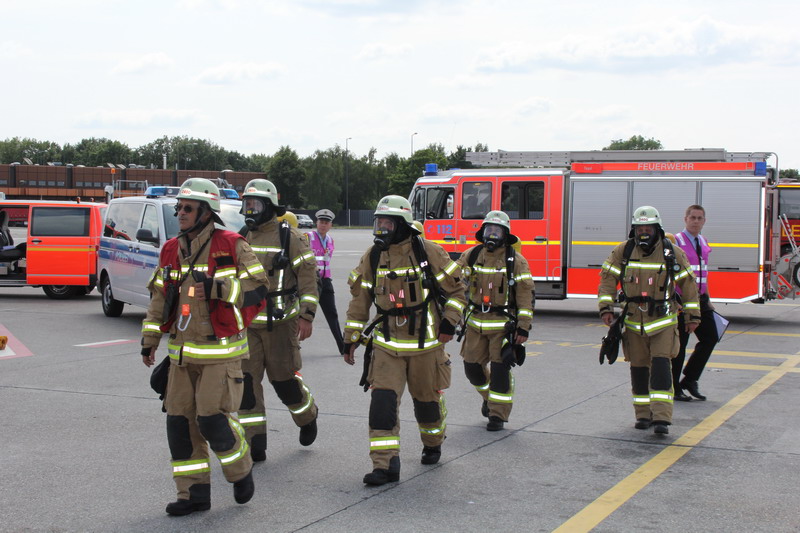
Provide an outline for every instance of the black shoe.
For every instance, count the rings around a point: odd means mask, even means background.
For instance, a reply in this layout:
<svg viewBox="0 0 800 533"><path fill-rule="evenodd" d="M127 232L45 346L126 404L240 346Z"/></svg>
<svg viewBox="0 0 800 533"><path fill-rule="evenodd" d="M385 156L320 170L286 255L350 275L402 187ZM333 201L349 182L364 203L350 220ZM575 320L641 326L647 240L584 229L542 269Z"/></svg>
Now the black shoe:
<svg viewBox="0 0 800 533"><path fill-rule="evenodd" d="M486 427L487 431L498 431L504 429L504 421L500 418L496 416L490 416Z"/></svg>
<svg viewBox="0 0 800 533"><path fill-rule="evenodd" d="M373 486L380 486L390 482L395 482L399 481L400 465L400 461L399 456L395 456L390 459L389 469L374 469L373 472L366 474L363 479L363 483Z"/></svg>
<svg viewBox="0 0 800 533"><path fill-rule="evenodd" d="M481 414L486 418L490 417L489 416L489 409L487 400L483 400L481 410Z"/></svg>
<svg viewBox="0 0 800 533"><path fill-rule="evenodd" d="M651 426L652 422L651 419L643 418L638 418L634 426L637 429L643 429L641 430L647 429Z"/></svg>
<svg viewBox="0 0 800 533"><path fill-rule="evenodd" d="M166 505L166 513L173 516L184 516L197 511L205 511L210 509L210 501L196 501L181 499L179 499Z"/></svg>
<svg viewBox="0 0 800 533"><path fill-rule="evenodd" d="M683 390L687 391L695 398L701 401L705 401L706 397L699 392L699 387L697 381L690 381L683 379L680 384Z"/></svg>
<svg viewBox="0 0 800 533"><path fill-rule="evenodd" d="M421 459L421 464L430 465L438 463L440 459L441 455L441 445L433 447L424 446L423 449Z"/></svg>
<svg viewBox="0 0 800 533"><path fill-rule="evenodd" d="M266 451L261 449L256 449L251 447L251 457L254 463L255 462L262 462L266 460Z"/></svg>
<svg viewBox="0 0 800 533"><path fill-rule="evenodd" d="M303 446L308 446L312 444L315 440L317 436L317 423L315 419L300 428L299 442Z"/></svg>
<svg viewBox="0 0 800 533"><path fill-rule="evenodd" d="M674 400L677 401L688 402L693 401L691 397L685 394L684 394L682 390L679 390L675 392L674 396Z"/></svg>
<svg viewBox="0 0 800 533"><path fill-rule="evenodd" d="M657 434L661 434L665 435L669 433L668 424L668 423L661 421L655 421L654 423L653 421L654 433Z"/></svg>
<svg viewBox="0 0 800 533"><path fill-rule="evenodd" d="M254 494L254 484L251 470L245 477L233 483L233 490L235 501L240 504L248 503Z"/></svg>

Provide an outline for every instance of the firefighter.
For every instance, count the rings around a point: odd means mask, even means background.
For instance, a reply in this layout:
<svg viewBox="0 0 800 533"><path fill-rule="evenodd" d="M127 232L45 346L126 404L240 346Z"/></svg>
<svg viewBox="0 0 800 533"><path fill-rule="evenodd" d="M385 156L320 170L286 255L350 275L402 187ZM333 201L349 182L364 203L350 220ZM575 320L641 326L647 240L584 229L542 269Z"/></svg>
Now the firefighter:
<svg viewBox="0 0 800 533"><path fill-rule="evenodd" d="M180 229L178 236L166 242L161 252L159 264L148 285L152 297L142 328L142 354L144 364L149 367L154 364L154 355L163 333L169 333L168 354L170 362L165 402L168 441L172 458L172 470L177 489L177 501L168 504L165 511L171 515L184 515L210 509L210 465L208 448L214 451L221 463L225 478L234 485L234 498L239 503L246 503L253 495L252 463L243 429L235 414L241 401L243 387L242 360L248 358L248 340L244 330L248 321L256 314L267 290L268 283L263 268L245 240L239 234L215 228L215 222L221 223L219 189L207 179L191 178L181 186L175 211Z"/></svg>
<svg viewBox="0 0 800 533"><path fill-rule="evenodd" d="M468 308L465 315L466 338L461 351L466 376L483 398L481 413L489 419L486 427L487 431L500 431L508 420L513 405L514 383L511 367L524 361L524 343L528 338L533 316L533 281L527 261L521 254L517 254L513 246L519 239L512 234L508 215L501 211L490 211L475 236L481 244L471 247L463 253L459 261L468 290Z"/></svg>
<svg viewBox="0 0 800 533"><path fill-rule="evenodd" d="M684 252L666 239L658 211L650 206L641 206L634 211L629 239L616 247L601 268L598 301L600 316L605 325L610 326L614 320L613 304L618 282L621 286L623 326L622 346L625 360L630 362L633 402L637 429L648 429L652 425L656 434L668 434L673 412L673 391L671 368L671 359L675 357L679 348L676 287L681 291L687 331L692 332L699 323L699 307L697 289L691 267Z"/></svg>
<svg viewBox="0 0 800 533"><path fill-rule="evenodd" d="M265 373L282 403L287 406L296 425L300 428L299 441L302 446L310 446L316 440L318 409L310 390L300 373L302 365L299 343L310 336L318 301L316 267L313 255L302 233L285 223L278 224L277 217L285 215L285 207L280 205L276 188L269 180L255 178L246 185L243 194L242 212L245 217L247 239L267 273L271 291L267 295L265 308L253 321L248 331L251 358L243 363L245 389L239 414L255 462L266 460L267 436L267 422L262 380Z"/></svg>
<svg viewBox="0 0 800 533"><path fill-rule="evenodd" d="M367 344L361 384L372 389L369 416L369 442L373 471L364 476L364 484L375 486L399 480L400 462L399 403L407 383L423 446L421 462L427 465L438 463L441 455L441 445L445 437L446 411L443 392L450 384L450 361L443 345L452 338L465 306L463 287L460 282L460 270L439 245L422 239L412 225L411 206L405 198L391 195L381 199L374 214L374 244L362 257L349 279L352 298L347 312L344 361L351 365L355 364L355 348L362 341ZM378 313L370 319L370 309L374 304Z"/></svg>

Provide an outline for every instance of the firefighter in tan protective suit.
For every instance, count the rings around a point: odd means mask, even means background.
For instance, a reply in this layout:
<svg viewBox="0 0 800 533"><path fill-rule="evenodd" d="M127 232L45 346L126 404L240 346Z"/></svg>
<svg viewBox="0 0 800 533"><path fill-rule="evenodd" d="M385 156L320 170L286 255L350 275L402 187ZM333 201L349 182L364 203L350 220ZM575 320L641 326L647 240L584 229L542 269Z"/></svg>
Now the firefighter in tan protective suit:
<svg viewBox="0 0 800 533"><path fill-rule="evenodd" d="M234 496L237 503L246 503L253 495L252 463L243 429L235 414L241 401L243 387L242 360L248 357L248 344L245 329L249 321L259 310L268 286L263 268L245 240L239 234L215 228L214 222L223 223L219 217L220 204L218 187L208 180L193 177L182 184L175 211L181 233L166 242L161 250L159 265L148 285L152 297L142 329L142 353L144 365L153 366L155 352L164 333L168 333L169 372L164 404L167 415L167 434L172 460L172 470L177 489L177 501L168 504L165 511L171 515L184 515L210 509L210 475L209 446L219 458L226 479L234 485Z"/></svg>
<svg viewBox="0 0 800 533"><path fill-rule="evenodd" d="M629 240L617 246L602 266L598 297L600 315L605 325L610 326L614 320L613 306L618 284L622 285L623 327L622 344L625 360L630 362L632 390L637 429L647 429L652 425L656 434L668 434L673 412L673 394L671 362L679 350L676 286L681 289L683 310L687 324L687 331L694 331L700 320L697 286L687 257L681 249L673 246L665 237L658 211L649 205L634 210Z"/></svg>
<svg viewBox="0 0 800 533"><path fill-rule="evenodd" d="M245 380L244 394L239 412L240 420L245 429L253 460L258 462L266 459L267 437L267 421L262 380L265 373L282 403L287 406L295 423L300 429L300 445L309 446L316 439L318 409L310 390L300 373L302 365L299 342L312 335L312 324L318 301L316 263L303 234L285 222L279 223L276 216L285 216L285 208L280 206L276 189L269 180L257 179L249 182L244 188L242 209L247 229L246 238L265 269L270 285L264 310L255 317L248 330L251 357L242 364Z"/></svg>
<svg viewBox="0 0 800 533"><path fill-rule="evenodd" d="M517 254L513 246L519 239L512 234L508 215L501 211L490 211L475 237L481 243L465 251L459 261L468 288L469 300L466 315L466 338L461 349L466 377L483 397L482 414L489 419L486 427L489 432L501 430L510 415L515 387L511 367L524 362L525 352L523 344L528 338L533 315L533 281L527 261L521 254Z"/></svg>
<svg viewBox="0 0 800 533"><path fill-rule="evenodd" d="M459 278L460 270L439 245L422 239L412 225L411 208L407 200L399 196L386 196L377 204L374 226L375 244L363 255L357 268L351 273L349 281L352 297L348 310L345 331L345 362L354 365L356 344L369 338L361 384L372 389L369 417L370 456L374 470L364 476L363 483L375 486L399 480L400 460L399 403L407 383L412 400L423 446L421 464L436 464L441 457L441 444L445 438L446 414L443 392L450 384L451 363L443 345L451 339L465 307L463 288ZM370 309L375 304L377 315L370 319Z"/></svg>

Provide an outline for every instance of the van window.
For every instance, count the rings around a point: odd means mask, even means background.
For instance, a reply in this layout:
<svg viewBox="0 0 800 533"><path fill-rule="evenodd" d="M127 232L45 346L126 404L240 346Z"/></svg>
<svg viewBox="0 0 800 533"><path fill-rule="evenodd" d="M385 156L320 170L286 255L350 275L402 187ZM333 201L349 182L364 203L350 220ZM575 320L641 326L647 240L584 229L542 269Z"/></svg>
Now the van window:
<svg viewBox="0 0 800 533"><path fill-rule="evenodd" d="M483 219L490 210L492 189L490 182L465 182L462 188L462 219Z"/></svg>
<svg viewBox="0 0 800 533"><path fill-rule="evenodd" d="M523 183L515 182L513 183L503 183L502 188L501 210L508 214L510 219L533 219L538 220L543 219L544 205L544 182L531 182Z"/></svg>
<svg viewBox="0 0 800 533"><path fill-rule="evenodd" d="M30 236L88 236L90 228L90 212L89 208L69 207L32 207L32 221L30 227Z"/></svg>
<svg viewBox="0 0 800 533"><path fill-rule="evenodd" d="M452 219L454 215L453 204L454 189L450 187L443 188L437 187L418 188L414 197L414 218L421 221L428 219Z"/></svg>
<svg viewBox="0 0 800 533"><path fill-rule="evenodd" d="M147 204L145 207L141 228L150 230L152 235L157 238L159 237L159 227L158 214L155 206L151 204Z"/></svg>
<svg viewBox="0 0 800 533"><path fill-rule="evenodd" d="M128 240L133 240L139 224L142 208L142 204L138 203L113 203L109 206L107 216L105 222L103 236Z"/></svg>
<svg viewBox="0 0 800 533"><path fill-rule="evenodd" d="M165 224L165 239L170 239L176 237L180 231L177 217L175 215L175 203L164 203L162 206L162 211Z"/></svg>

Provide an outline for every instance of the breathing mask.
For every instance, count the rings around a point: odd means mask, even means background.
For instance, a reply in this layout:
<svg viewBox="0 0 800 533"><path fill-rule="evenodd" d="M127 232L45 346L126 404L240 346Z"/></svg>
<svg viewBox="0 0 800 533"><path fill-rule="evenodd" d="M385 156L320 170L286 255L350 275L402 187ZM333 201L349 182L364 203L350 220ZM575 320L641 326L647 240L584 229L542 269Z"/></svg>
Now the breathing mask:
<svg viewBox="0 0 800 533"><path fill-rule="evenodd" d="M373 230L374 240L374 244L382 250L387 250L392 243L397 232L398 224L394 217L382 216L376 216L374 220Z"/></svg>
<svg viewBox="0 0 800 533"><path fill-rule="evenodd" d="M245 196L242 205L242 213L245 217L245 223L250 230L254 229L264 222L268 221L273 217L274 213L273 207L271 203L263 198L252 196Z"/></svg>
<svg viewBox="0 0 800 533"><path fill-rule="evenodd" d="M506 228L496 224L485 224L483 228L483 243L488 252L492 252L503 245L506 240Z"/></svg>
<svg viewBox="0 0 800 533"><path fill-rule="evenodd" d="M658 230L656 225L641 225L635 227L635 241L637 245L641 247L645 255L649 255L653 250L658 240Z"/></svg>

